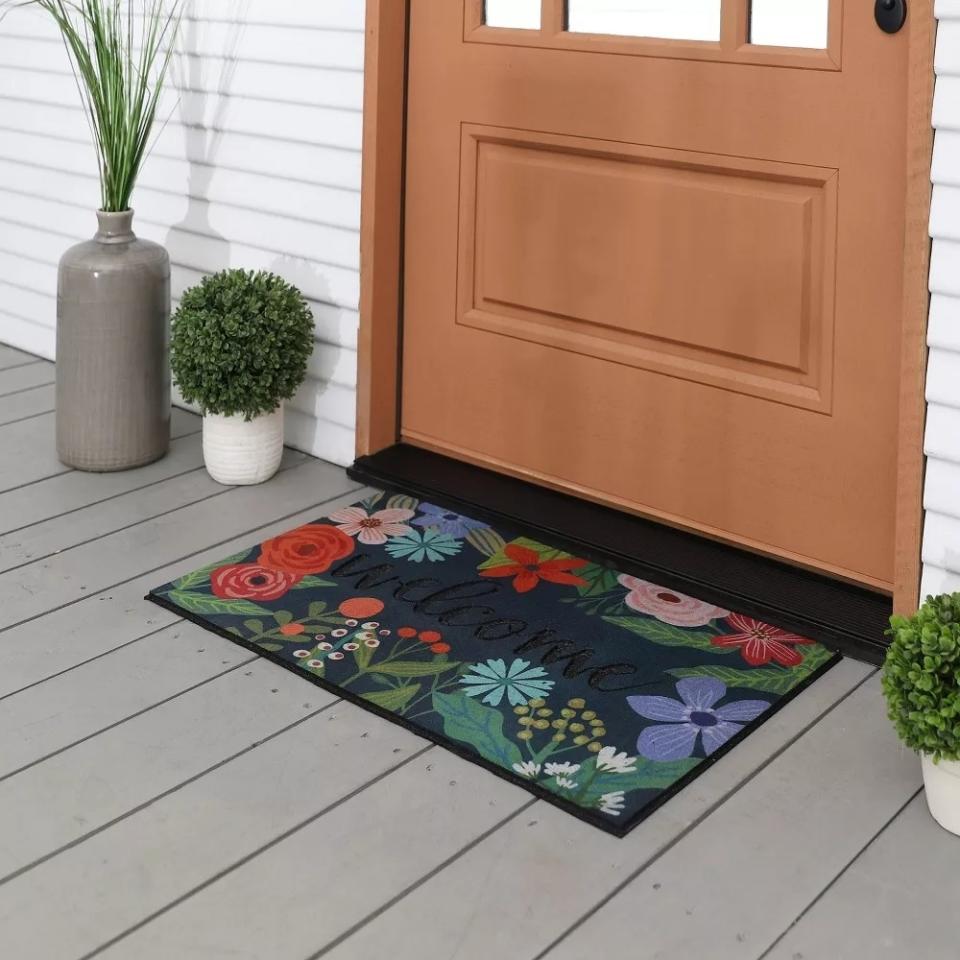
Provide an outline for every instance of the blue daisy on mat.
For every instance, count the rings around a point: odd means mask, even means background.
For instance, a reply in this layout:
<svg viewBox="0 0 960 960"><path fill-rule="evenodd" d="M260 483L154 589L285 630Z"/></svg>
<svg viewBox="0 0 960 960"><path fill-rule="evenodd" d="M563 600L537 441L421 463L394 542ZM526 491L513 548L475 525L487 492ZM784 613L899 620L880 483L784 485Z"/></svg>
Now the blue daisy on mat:
<svg viewBox="0 0 960 960"><path fill-rule="evenodd" d="M440 532L455 538L462 539L466 537L471 530L488 528L488 524L463 516L440 506L427 503L420 503L420 509L424 513L412 521L414 525L426 528L435 528Z"/></svg>
<svg viewBox="0 0 960 960"><path fill-rule="evenodd" d="M425 561L440 562L461 552L463 543L437 529L430 528L422 531L414 530L403 536L390 539L386 546L386 551L395 559L404 559L417 563Z"/></svg>
<svg viewBox="0 0 960 960"><path fill-rule="evenodd" d="M503 659L491 659L483 663L474 664L471 671L462 677L460 682L465 688L465 693L469 696L482 698L482 702L494 707L499 706L506 694L511 706L525 706L529 700L547 696L555 684L543 667L531 667L530 662L517 658L508 667Z"/></svg>

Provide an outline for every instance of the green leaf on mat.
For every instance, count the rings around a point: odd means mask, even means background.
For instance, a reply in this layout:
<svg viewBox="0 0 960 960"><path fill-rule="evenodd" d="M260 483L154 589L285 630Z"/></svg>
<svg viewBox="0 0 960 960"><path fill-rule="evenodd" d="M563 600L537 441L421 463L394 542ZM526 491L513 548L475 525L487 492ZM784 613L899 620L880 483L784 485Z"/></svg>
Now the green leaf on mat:
<svg viewBox="0 0 960 960"><path fill-rule="evenodd" d="M540 563L559 558L568 558L574 556L564 551L550 547L529 538L520 537L510 541L509 545L521 547L531 550L538 555ZM508 545L504 542L503 546L487 560L480 564L477 569L480 571L499 566L511 564L514 562L504 553L504 548ZM578 571L573 572L579 575Z"/></svg>
<svg viewBox="0 0 960 960"><path fill-rule="evenodd" d="M452 663L447 661L427 661L423 662L411 661L395 661L376 665L372 671L377 673L397 677L422 677L438 675L459 666L459 662Z"/></svg>
<svg viewBox="0 0 960 960"><path fill-rule="evenodd" d="M216 615L220 614L255 617L260 616L271 616L271 612L248 600L240 599L223 599L207 595L178 590L173 590L166 595L168 600L190 613L205 615Z"/></svg>
<svg viewBox="0 0 960 960"><path fill-rule="evenodd" d="M307 575L291 587L291 590L299 590L309 588L316 588L333 587L337 585L333 582L313 575Z"/></svg>
<svg viewBox="0 0 960 960"><path fill-rule="evenodd" d="M801 646L799 649L806 652L803 663L797 669L804 670L809 674L813 672L836 656L834 652L819 644L805 647Z"/></svg>
<svg viewBox="0 0 960 960"><path fill-rule="evenodd" d="M386 505L388 509L398 509L417 510L419 506L420 501L411 497L403 495L396 495L389 498Z"/></svg>
<svg viewBox="0 0 960 960"><path fill-rule="evenodd" d="M501 554L506 544L502 536L491 528L471 529L465 539L479 552L488 557L493 557Z"/></svg>
<svg viewBox="0 0 960 960"><path fill-rule="evenodd" d="M579 594L583 597L598 597L619 588L618 572L595 563L591 563L587 566L576 570L576 575L586 580L588 584L577 587ZM625 594L621 589L621 597Z"/></svg>
<svg viewBox="0 0 960 960"><path fill-rule="evenodd" d="M368 693L362 695L362 699L384 709L396 712L405 708L421 688L421 684L413 684L387 690Z"/></svg>
<svg viewBox="0 0 960 960"><path fill-rule="evenodd" d="M359 669L366 670L372 661L375 649L368 647L365 643L361 643L359 647L353 652L354 659Z"/></svg>
<svg viewBox="0 0 960 960"><path fill-rule="evenodd" d="M444 733L450 738L473 746L482 758L511 770L513 764L521 762L522 756L516 743L506 737L503 732L503 716L498 710L485 706L463 693L447 694L436 692L433 696L433 705L444 721Z"/></svg>
<svg viewBox="0 0 960 960"><path fill-rule="evenodd" d="M209 583L210 575L217 569L242 562L250 552L250 548L242 552L209 564L199 569L189 573L175 581L174 585L177 590L188 590Z"/></svg>
<svg viewBox="0 0 960 960"><path fill-rule="evenodd" d="M818 669L831 659L833 654L823 646L818 645L811 648L801 664L793 668L774 666L751 668L732 668L712 665L693 668L675 668L668 671L672 676L679 678L705 676L720 680L730 688L738 687L781 696L787 693L806 680Z"/></svg>
<svg viewBox="0 0 960 960"><path fill-rule="evenodd" d="M794 687L801 680L793 672L776 667L749 669L739 669L722 666L704 666L693 668L675 668L668 671L673 676L679 678L708 677L720 680L729 688L736 687L774 694L782 695Z"/></svg>
<svg viewBox="0 0 960 960"><path fill-rule="evenodd" d="M720 633L686 629L670 625L657 620L639 616L635 617L603 616L604 621L627 630L659 645L685 647L707 650L717 654L733 653L736 648L714 646L711 641Z"/></svg>

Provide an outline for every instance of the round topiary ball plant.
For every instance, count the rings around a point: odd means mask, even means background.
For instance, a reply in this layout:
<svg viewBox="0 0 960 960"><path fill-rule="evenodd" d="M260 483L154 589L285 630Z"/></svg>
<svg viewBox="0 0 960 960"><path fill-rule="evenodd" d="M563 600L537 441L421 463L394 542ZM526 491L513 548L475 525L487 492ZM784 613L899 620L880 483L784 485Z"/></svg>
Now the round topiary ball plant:
<svg viewBox="0 0 960 960"><path fill-rule="evenodd" d="M282 401L292 398L304 379L313 346L313 317L305 298L298 289L272 273L230 270L207 277L185 293L172 322L171 361L174 378L185 401L199 405L204 414L241 415L247 420L275 411Z"/></svg>
<svg viewBox="0 0 960 960"><path fill-rule="evenodd" d="M892 643L885 660L882 683L890 717L900 738L908 747L928 755L934 760L960 760L960 593L928 598L917 614L907 618L895 615L891 620Z"/></svg>

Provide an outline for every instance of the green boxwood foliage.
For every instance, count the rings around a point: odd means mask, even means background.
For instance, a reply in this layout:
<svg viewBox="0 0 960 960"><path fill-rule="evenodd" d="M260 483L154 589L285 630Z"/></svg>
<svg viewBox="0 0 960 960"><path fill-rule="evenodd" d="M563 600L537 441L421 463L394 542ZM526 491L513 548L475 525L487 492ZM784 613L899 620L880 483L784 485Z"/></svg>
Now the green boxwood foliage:
<svg viewBox="0 0 960 960"><path fill-rule="evenodd" d="M912 749L931 755L935 759L960 760L960 593L928 598L917 614L908 618L897 616L891 618L891 628L888 633L893 639L885 661L882 682L890 717L902 741Z"/></svg>
<svg viewBox="0 0 960 960"><path fill-rule="evenodd" d="M185 293L172 322L171 361L175 381L186 401L198 404L203 412L227 416L242 415L248 420L258 415L273 412L283 400L291 398L305 378L308 360L313 348L313 317L301 291L272 273L231 270L208 277Z"/></svg>

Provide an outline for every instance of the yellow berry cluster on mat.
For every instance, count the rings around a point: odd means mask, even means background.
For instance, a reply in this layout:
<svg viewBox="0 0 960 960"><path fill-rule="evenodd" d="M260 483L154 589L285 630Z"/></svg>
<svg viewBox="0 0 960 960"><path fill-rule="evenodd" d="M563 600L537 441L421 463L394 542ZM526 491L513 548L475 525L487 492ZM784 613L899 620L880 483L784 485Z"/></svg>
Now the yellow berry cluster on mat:
<svg viewBox="0 0 960 960"><path fill-rule="evenodd" d="M545 699L537 698L513 709L521 728L516 738L528 741L533 740L537 732L553 731L550 737L553 742L559 744L568 741L577 746L584 746L591 752L600 752L603 738L607 732L602 721L593 710L586 709L586 702L581 698L571 698L557 716L552 708L547 707Z"/></svg>

